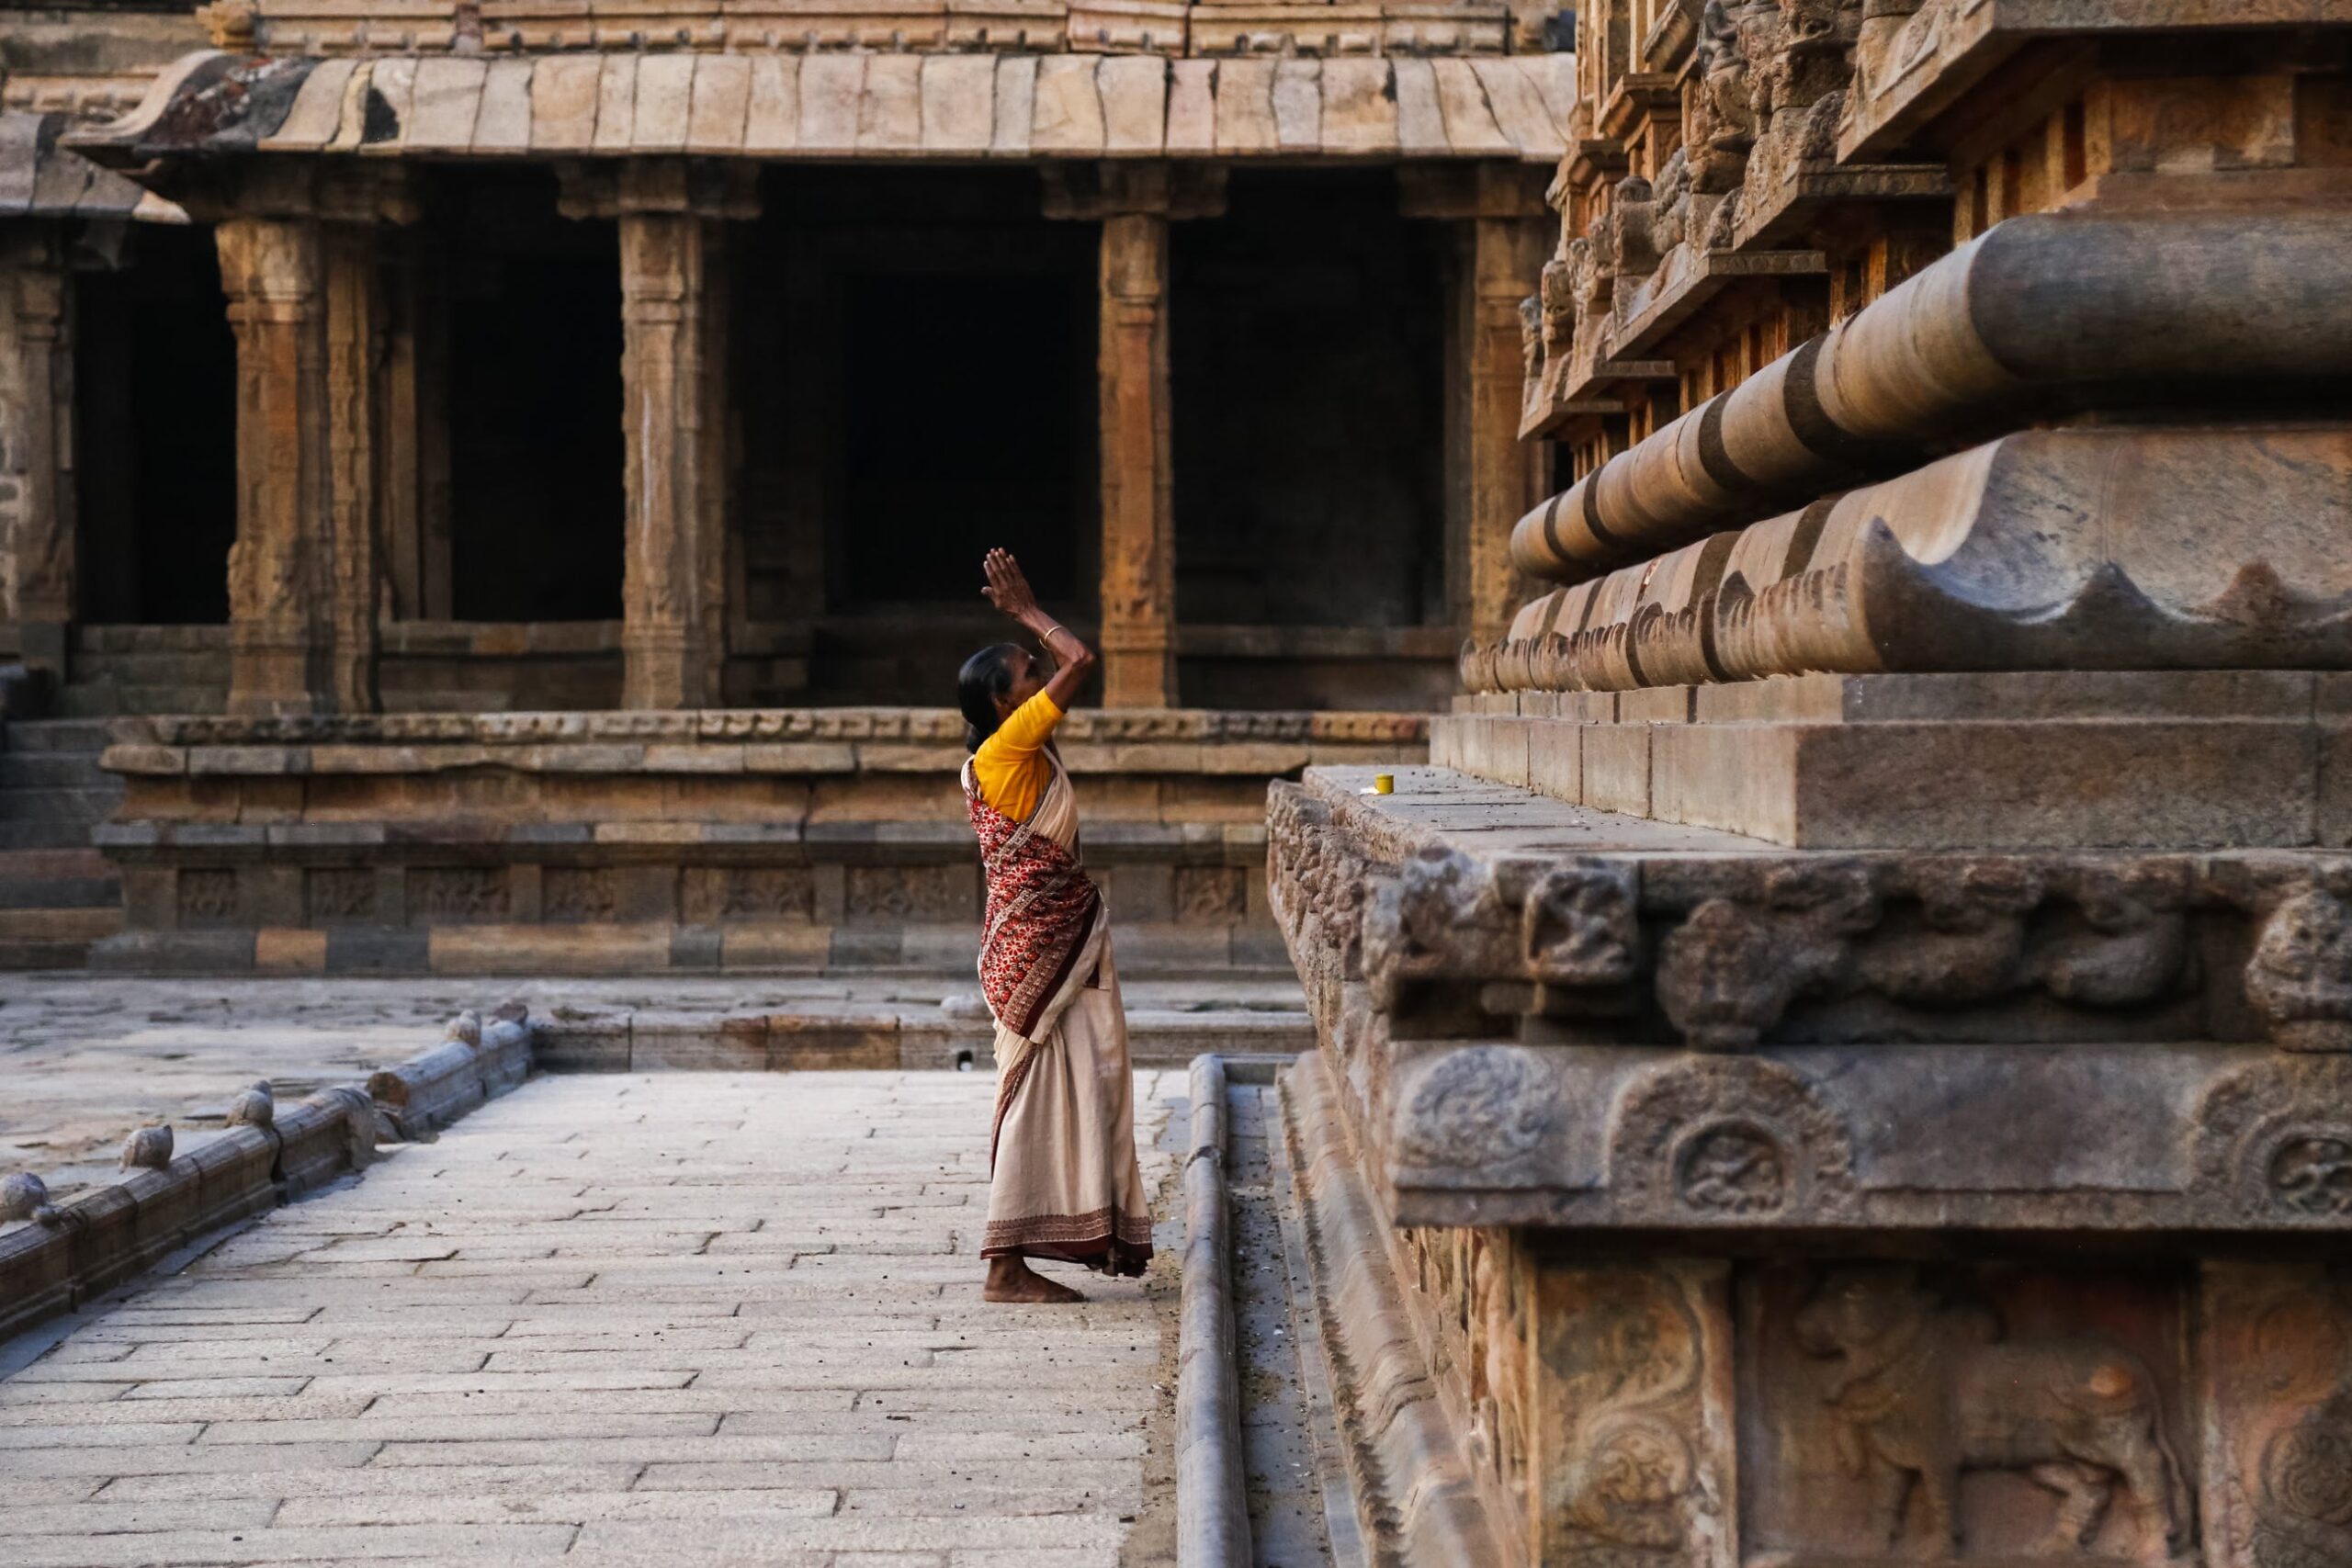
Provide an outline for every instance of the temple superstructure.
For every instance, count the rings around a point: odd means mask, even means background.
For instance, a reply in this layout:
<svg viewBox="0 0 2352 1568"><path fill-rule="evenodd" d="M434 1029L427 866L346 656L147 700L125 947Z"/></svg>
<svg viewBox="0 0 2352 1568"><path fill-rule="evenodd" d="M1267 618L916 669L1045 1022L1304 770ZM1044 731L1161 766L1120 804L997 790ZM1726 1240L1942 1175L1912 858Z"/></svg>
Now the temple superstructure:
<svg viewBox="0 0 2352 1568"><path fill-rule="evenodd" d="M1272 786L1272 894L1324 1042L1291 1076L1291 1139L1364 1529L1401 1561L1603 1565L2124 1564L2307 1568L2352 1561L2352 878L2343 705L2352 659L2352 7L2151 0L1595 0L1580 8L1576 119L1552 185L1560 243L1529 279L1521 429L1566 451L1565 480L1512 530L1527 589L1508 631L1464 646L1462 693L1432 725L1431 763L1376 795L1360 769Z"/></svg>

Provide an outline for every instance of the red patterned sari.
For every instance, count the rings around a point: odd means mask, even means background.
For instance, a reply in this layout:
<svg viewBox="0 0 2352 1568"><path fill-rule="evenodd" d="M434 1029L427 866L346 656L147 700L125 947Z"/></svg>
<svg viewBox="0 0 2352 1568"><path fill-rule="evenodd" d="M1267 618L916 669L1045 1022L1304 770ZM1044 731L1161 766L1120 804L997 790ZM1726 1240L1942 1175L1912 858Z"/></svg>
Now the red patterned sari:
<svg viewBox="0 0 2352 1568"><path fill-rule="evenodd" d="M991 1186L982 1254L1076 1260L1110 1274L1141 1274L1152 1253L1151 1224L1134 1145L1132 1078L1124 1017L1103 899L1078 860L1076 807L1069 778L1056 761L1052 783L1027 821L1017 822L984 801L968 766L963 777L970 815L980 843L988 891L978 976L996 1025L997 1092L991 1132Z"/></svg>

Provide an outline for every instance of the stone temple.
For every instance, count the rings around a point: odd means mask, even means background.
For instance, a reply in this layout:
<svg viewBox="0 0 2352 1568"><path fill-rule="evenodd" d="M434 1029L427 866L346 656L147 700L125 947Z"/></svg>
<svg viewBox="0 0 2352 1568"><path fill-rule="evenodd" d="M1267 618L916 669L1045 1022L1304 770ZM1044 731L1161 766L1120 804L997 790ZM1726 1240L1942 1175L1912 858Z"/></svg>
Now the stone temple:
<svg viewBox="0 0 2352 1568"><path fill-rule="evenodd" d="M0 811L15 959L204 975L774 975L967 966L978 902L944 672L993 631L968 562L1001 542L1104 651L1102 696L1063 732L1089 810L1086 846L1138 971L1235 976L1295 967L1317 1046L1284 1069L1272 1135L1344 1537L1363 1562L1585 1568L2346 1568L2352 1563L2352 49L2348 0L224 0L16 11L0 29L0 652L17 655Z"/></svg>

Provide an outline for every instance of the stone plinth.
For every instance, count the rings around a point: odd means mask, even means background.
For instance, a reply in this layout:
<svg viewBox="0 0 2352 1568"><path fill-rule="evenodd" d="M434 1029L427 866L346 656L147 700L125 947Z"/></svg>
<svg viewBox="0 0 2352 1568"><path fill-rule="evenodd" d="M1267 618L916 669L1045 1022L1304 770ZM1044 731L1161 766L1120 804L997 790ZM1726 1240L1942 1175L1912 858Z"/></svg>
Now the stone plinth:
<svg viewBox="0 0 2352 1568"><path fill-rule="evenodd" d="M2339 671L2089 671L1804 676L1620 691L1466 694L1432 723L1432 761L1601 811L1740 833L1786 845L1826 849L2036 848L2301 848L2352 844L2345 739L2352 676Z"/></svg>
<svg viewBox="0 0 2352 1568"><path fill-rule="evenodd" d="M2352 1432L2352 1282L2339 1262L2352 1212L2352 854L2259 850L1814 851L1597 810L1442 768L1396 770L1395 795L1371 794L1370 771L1336 767L1272 787L1270 897L1304 979L1321 1045L1292 1075L1289 1136L1321 1295L1360 1490L1407 1558L1617 1564L2002 1562L2311 1564L2347 1560L2346 1469L2326 1470ZM1347 1215L1362 1209L1385 1254L1366 1261ZM1421 1456L1409 1488L1394 1469L1399 1444Z"/></svg>
<svg viewBox="0 0 2352 1568"><path fill-rule="evenodd" d="M127 782L126 802L98 840L123 870L128 925L94 960L110 967L304 972L582 973L684 970L968 969L978 947L978 864L956 779L964 758L958 721L933 710L831 709L121 721L105 761ZM1085 811L1084 853L1121 928L1122 960L1136 972L1280 965L1262 883L1264 781L1316 762L1417 759L1424 720L1384 715L1174 712L1074 714L1061 739Z"/></svg>

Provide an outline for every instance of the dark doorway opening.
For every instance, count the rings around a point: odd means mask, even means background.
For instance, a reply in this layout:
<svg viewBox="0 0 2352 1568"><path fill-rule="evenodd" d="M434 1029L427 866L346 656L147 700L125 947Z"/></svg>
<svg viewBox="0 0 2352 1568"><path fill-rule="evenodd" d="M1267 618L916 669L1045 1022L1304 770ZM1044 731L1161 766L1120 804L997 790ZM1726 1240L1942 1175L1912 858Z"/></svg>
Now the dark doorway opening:
<svg viewBox="0 0 2352 1568"><path fill-rule="evenodd" d="M765 662L739 661L741 700L943 703L960 659L1005 629L979 596L978 558L991 544L1014 549L1044 602L1067 619L1090 620L1096 570L1095 226L1045 219L1035 170L903 169L772 169L747 243L738 318L744 431L742 602L751 623L736 646L757 650Z"/></svg>
<svg viewBox="0 0 2352 1568"><path fill-rule="evenodd" d="M1225 218L1172 225L1170 314L1177 612L1183 626L1407 626L1443 618L1443 273L1436 227L1404 220L1389 171L1234 171Z"/></svg>
<svg viewBox="0 0 2352 1568"><path fill-rule="evenodd" d="M97 624L201 625L228 619L227 558L235 532L235 350L209 227L134 224L119 268L74 275L74 474L82 619Z"/></svg>
<svg viewBox="0 0 2352 1568"><path fill-rule="evenodd" d="M615 620L622 614L624 475L621 303L616 229L611 221L567 220L557 213L555 179L543 170L453 175L439 184L430 215L438 254L428 253L447 310L448 513L451 614L464 622Z"/></svg>

